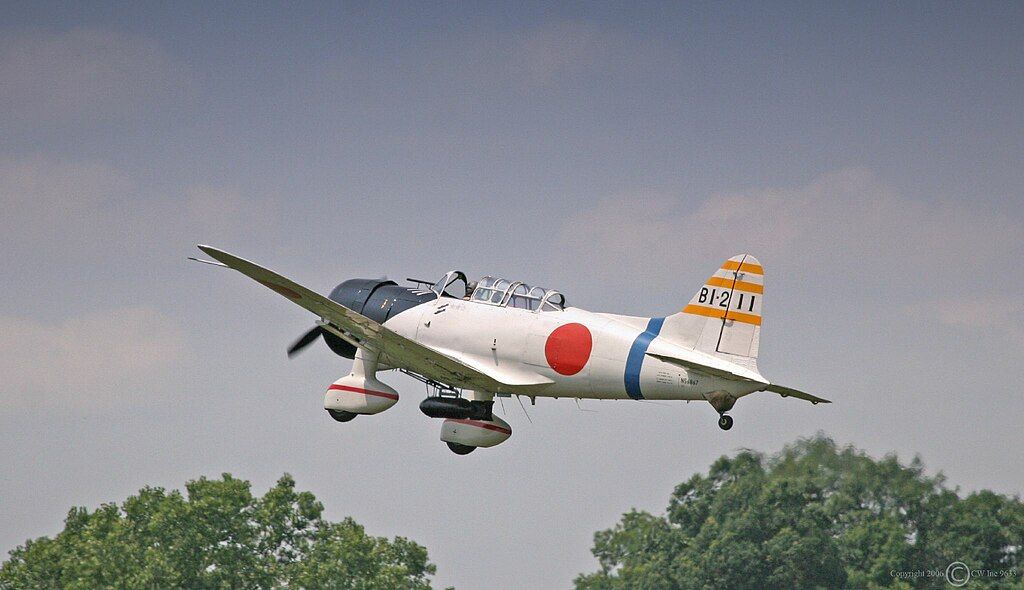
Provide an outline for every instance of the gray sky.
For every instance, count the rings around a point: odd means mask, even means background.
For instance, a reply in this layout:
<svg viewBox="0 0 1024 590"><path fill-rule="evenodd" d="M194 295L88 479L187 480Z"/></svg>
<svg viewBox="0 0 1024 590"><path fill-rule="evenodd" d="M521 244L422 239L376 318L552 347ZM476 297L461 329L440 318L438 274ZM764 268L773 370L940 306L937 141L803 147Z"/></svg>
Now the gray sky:
<svg viewBox="0 0 1024 590"><path fill-rule="evenodd" d="M429 547L441 583L463 587L567 587L578 572L594 570L590 537L631 507L662 511L674 485L739 447L768 451L818 430L878 454L918 455L962 490L1024 491L1020 459L1024 344L1024 47L1021 3L899 3L509 6L393 4L369 7L145 4L7 5L0 31L0 255L5 278L0 317L0 551L59 529L67 508L122 499L146 484L180 487L186 479L228 472L252 480L260 493L285 471L324 501L332 518L352 515L375 535L407 535ZM257 260L323 292L350 277L434 277L453 267L475 276L496 273L563 290L576 306L652 316L676 312L725 258L748 251L765 263L768 287L760 366L768 378L836 400L824 408L758 393L737 404L733 431L719 432L712 409L704 405L605 402L537 401L528 423L517 403L504 402L515 436L502 446L457 458L437 439L440 425L417 412L422 385L387 374L404 399L386 414L337 425L322 410L322 393L349 365L320 345L289 362L283 351L315 318L238 275L185 262L199 241Z"/></svg>

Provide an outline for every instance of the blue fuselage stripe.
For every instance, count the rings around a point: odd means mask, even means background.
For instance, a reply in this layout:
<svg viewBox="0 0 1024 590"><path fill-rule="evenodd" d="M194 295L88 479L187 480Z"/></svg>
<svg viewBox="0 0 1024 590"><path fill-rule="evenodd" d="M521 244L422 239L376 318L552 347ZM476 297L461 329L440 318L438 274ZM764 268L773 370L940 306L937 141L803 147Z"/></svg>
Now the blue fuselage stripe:
<svg viewBox="0 0 1024 590"><path fill-rule="evenodd" d="M640 375L646 353L651 343L659 334L665 318L650 318L645 331L638 335L632 344L626 360L624 376L626 393L633 399L643 399L640 384Z"/></svg>

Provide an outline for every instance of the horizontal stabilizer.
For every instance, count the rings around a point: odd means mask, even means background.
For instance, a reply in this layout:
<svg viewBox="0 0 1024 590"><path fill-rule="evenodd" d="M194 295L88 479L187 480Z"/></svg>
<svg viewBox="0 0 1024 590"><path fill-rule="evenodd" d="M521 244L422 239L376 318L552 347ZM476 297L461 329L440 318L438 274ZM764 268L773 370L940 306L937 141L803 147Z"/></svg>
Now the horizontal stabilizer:
<svg viewBox="0 0 1024 590"><path fill-rule="evenodd" d="M829 400L825 399L794 389L778 385L772 384L766 387L764 390L777 393L783 397L794 397L808 401L814 404L823 403L833 403Z"/></svg>
<svg viewBox="0 0 1024 590"><path fill-rule="evenodd" d="M745 374L745 369L737 366L734 371L724 366L716 366L684 358L680 355L669 355L652 352L646 352L647 356L694 371L721 378L737 381L756 382L765 384L763 390L777 393L783 397L792 397L808 401L814 404L823 403L831 403L831 401L794 389L778 385L765 383L763 379L755 378L749 373Z"/></svg>
<svg viewBox="0 0 1024 590"><path fill-rule="evenodd" d="M738 381L755 381L749 375L745 375L723 368L716 367L689 360L675 356L671 356L648 352L647 355L662 361L679 366L683 368L726 379Z"/></svg>

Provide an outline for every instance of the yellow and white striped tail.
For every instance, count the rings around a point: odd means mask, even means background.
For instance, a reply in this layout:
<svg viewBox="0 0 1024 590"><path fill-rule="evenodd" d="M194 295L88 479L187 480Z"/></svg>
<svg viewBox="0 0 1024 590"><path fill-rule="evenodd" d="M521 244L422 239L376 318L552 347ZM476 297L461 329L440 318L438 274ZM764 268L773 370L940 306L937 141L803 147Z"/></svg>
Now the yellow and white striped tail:
<svg viewBox="0 0 1024 590"><path fill-rule="evenodd" d="M704 284L680 313L667 318L662 333L681 341L700 351L728 357L730 361L756 369L764 290L764 269L757 259L746 253L729 258Z"/></svg>

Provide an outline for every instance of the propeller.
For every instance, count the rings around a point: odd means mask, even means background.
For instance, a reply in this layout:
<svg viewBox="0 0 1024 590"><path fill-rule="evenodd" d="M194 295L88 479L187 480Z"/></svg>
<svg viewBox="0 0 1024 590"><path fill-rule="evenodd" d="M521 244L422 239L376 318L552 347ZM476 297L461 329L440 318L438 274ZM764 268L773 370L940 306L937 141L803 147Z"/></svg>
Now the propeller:
<svg viewBox="0 0 1024 590"><path fill-rule="evenodd" d="M287 353L289 358L294 357L299 352L314 342L319 337L323 334L323 327L317 326L307 332L297 340L288 348Z"/></svg>

